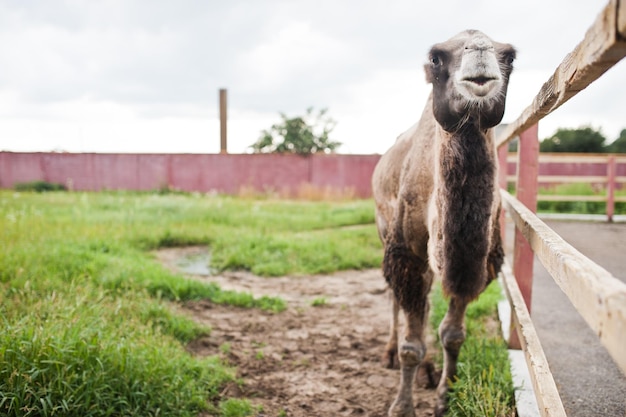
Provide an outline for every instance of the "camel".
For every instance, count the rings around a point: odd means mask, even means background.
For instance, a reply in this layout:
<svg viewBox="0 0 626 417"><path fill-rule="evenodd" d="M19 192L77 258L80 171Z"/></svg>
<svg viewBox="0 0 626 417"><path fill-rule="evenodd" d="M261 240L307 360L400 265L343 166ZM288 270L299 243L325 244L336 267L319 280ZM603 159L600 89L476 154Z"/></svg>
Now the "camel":
<svg viewBox="0 0 626 417"><path fill-rule="evenodd" d="M393 306L390 334L383 359L387 367L394 367L398 360L401 370L400 387L396 398L389 410L389 417L413 417L412 383L417 368L423 360L426 352L424 332L429 310L428 295L434 278L440 279L444 293L449 299L448 310L438 329L444 353L443 372L437 387L436 416L442 416L446 410L449 385L455 375L458 355L465 338L464 318L467 305L479 295L500 270L504 255L499 230L500 199L497 184L497 158L493 128L502 120L509 79L516 52L512 45L495 42L479 31L468 30L430 48L428 63L424 67L427 81L433 86L419 122L399 136L394 145L382 156L374 170L372 182L378 232L384 247L383 274L391 290ZM401 309L405 317L404 339L398 348L398 314Z"/></svg>

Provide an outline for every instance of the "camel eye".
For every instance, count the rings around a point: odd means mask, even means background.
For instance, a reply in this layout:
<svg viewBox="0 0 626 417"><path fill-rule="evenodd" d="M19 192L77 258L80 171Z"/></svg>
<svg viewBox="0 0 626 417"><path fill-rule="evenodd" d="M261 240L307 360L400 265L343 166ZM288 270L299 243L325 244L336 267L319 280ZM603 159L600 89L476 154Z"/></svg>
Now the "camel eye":
<svg viewBox="0 0 626 417"><path fill-rule="evenodd" d="M437 54L433 54L432 56L431 54L430 60L431 64L436 67L437 67L443 64L441 57Z"/></svg>
<svg viewBox="0 0 626 417"><path fill-rule="evenodd" d="M515 54L513 53L506 53L504 57L504 61L506 64L507 65L512 65L515 59Z"/></svg>

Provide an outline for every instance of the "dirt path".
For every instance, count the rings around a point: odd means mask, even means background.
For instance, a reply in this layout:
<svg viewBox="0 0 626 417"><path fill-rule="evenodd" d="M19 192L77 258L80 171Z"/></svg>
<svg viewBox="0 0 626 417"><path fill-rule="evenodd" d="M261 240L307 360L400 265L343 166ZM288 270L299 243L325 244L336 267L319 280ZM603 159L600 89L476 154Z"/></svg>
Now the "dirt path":
<svg viewBox="0 0 626 417"><path fill-rule="evenodd" d="M395 395L399 379L399 371L383 369L380 359L387 336L389 313L389 299L380 270L352 271L320 276L299 277L262 278L246 273L232 273L210 276L192 259L207 259L203 248L164 249L156 254L159 260L172 269L185 272L192 278L216 282L223 288L251 292L257 296L268 295L280 296L288 302L288 309L280 314L215 305L207 301L186 303L183 308L196 319L212 328L211 335L193 342L189 349L196 355L221 355L238 368L238 376L244 380L243 390L234 385L227 388L226 395L247 397L256 405L262 405L263 412L259 416L273 417L283 415L291 417L330 416L359 416L384 417ZM419 387L414 392L417 417L432 416L435 399L435 390ZM319 306L312 306L314 300L318 301Z"/></svg>

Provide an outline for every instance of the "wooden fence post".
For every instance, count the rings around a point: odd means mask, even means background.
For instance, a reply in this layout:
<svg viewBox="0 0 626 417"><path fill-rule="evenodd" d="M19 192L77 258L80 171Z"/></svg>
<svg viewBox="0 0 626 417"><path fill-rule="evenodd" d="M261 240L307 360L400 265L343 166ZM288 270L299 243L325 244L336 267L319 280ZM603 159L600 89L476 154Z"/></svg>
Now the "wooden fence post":
<svg viewBox="0 0 626 417"><path fill-rule="evenodd" d="M499 179L499 185L501 189L507 190L508 186L507 178L508 170L508 164L507 160L508 152L508 145L505 145L498 148ZM502 241L504 245L506 241L506 213L503 206L500 215L500 232Z"/></svg>
<svg viewBox="0 0 626 417"><path fill-rule="evenodd" d="M219 107L220 129L220 153L224 154L228 153L227 150L227 89L219 89Z"/></svg>
<svg viewBox="0 0 626 417"><path fill-rule="evenodd" d="M615 200L616 176L616 160L615 155L609 155L607 161L607 198L606 207L607 221L612 223L613 219Z"/></svg>
<svg viewBox="0 0 626 417"><path fill-rule="evenodd" d="M520 135L517 168L517 182L516 195L518 200L534 213L536 213L538 184L538 159L539 153L538 124L535 124ZM526 240L521 231L516 228L515 233L513 261L513 268L515 277L529 312L531 311L533 274L534 255L530 245ZM512 331L508 347L520 350L521 346L516 331Z"/></svg>

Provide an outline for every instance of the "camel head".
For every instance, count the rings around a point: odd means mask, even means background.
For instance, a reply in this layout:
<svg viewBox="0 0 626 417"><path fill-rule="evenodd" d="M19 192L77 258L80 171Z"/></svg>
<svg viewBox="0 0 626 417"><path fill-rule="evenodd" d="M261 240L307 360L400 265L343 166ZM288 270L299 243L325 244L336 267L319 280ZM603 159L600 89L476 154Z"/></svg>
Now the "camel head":
<svg viewBox="0 0 626 417"><path fill-rule="evenodd" d="M512 45L495 42L481 32L474 30L466 30L445 42L434 45L429 52L429 62L424 66L426 74L427 81L433 85L433 112L438 123L448 132L455 132L470 126L485 130L499 124L504 113L507 88L516 52Z"/></svg>

